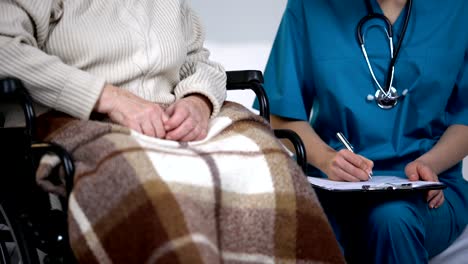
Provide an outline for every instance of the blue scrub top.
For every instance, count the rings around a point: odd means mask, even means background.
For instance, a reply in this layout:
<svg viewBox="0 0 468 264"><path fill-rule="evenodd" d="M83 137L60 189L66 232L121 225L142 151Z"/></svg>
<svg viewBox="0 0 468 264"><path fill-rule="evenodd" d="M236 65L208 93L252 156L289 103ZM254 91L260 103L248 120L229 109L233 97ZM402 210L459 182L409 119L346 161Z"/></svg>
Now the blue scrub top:
<svg viewBox="0 0 468 264"><path fill-rule="evenodd" d="M265 86L271 105L271 114L294 119L308 120L322 139L335 150L343 147L334 134L339 131L343 132L354 147L356 152L374 161L374 173L405 177L404 169L407 164L431 149L450 124L468 125L468 30L468 0L454 0L447 3L438 0L414 1L412 13L396 65L393 85L399 93L408 88L408 93L393 109L385 110L378 107L375 101L366 100L368 94L373 95L378 88L372 78L356 37L356 27L361 18L368 13L364 1L322 0L289 0L274 43L265 72ZM376 21L367 22L362 31L367 51L377 80L383 86L390 59L389 42L382 22ZM451 178L468 194L467 182L462 179L461 163L439 177L447 182ZM398 41L407 10L405 8L393 26L395 47ZM383 13L376 1L370 0L376 13Z"/></svg>

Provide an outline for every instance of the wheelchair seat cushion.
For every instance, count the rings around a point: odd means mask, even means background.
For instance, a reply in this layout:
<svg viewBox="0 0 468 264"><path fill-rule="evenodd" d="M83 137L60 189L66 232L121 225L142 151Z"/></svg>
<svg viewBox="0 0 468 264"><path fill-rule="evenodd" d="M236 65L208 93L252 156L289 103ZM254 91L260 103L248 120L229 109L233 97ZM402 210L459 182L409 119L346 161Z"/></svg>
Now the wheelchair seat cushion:
<svg viewBox="0 0 468 264"><path fill-rule="evenodd" d="M74 187L69 200L69 230L72 249L80 263L225 263L293 262L310 263L343 263L344 261L332 231L311 187L297 164L290 158L274 135L268 123L239 104L226 102L218 116L212 120L207 138L201 141L185 143L152 138L110 123L78 120L70 117L45 114L38 119L42 137L62 146L72 154L76 168ZM57 163L53 158L46 158L41 161L37 175L37 182L46 189L63 194L63 186L55 187L46 181L48 174Z"/></svg>

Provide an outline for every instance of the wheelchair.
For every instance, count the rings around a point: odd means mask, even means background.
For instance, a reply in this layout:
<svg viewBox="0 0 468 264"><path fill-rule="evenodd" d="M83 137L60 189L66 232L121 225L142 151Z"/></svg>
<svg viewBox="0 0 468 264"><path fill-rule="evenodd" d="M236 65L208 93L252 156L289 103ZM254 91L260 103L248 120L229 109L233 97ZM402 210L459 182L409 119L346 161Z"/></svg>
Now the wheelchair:
<svg viewBox="0 0 468 264"><path fill-rule="evenodd" d="M60 146L46 142L39 142L36 138L35 114L30 97L20 81L16 79L5 79L0 81L0 102L16 103L21 106L25 117L25 127L4 127L5 117L0 113L0 224L0 264L27 263L35 264L44 263L76 263L69 242L67 232L67 198L73 187L74 166L71 156ZM42 155L52 153L59 156L66 180L67 197L59 198L43 191L35 183L35 172ZM241 90L250 89L255 93L260 105L259 114L269 122L269 110L268 99L263 88L263 77L261 71L229 71L227 75L227 90ZM299 136L291 130L274 130L275 137L290 140L295 149L297 162L304 172L307 165L305 148ZM58 181L57 175L52 175L51 181Z"/></svg>

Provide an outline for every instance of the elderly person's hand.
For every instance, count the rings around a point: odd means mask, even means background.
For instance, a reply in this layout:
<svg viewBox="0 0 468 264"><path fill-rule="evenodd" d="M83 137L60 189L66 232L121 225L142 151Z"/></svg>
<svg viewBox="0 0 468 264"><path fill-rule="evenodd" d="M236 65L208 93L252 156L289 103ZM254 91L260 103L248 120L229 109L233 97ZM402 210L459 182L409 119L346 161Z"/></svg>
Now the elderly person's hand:
<svg viewBox="0 0 468 264"><path fill-rule="evenodd" d="M144 134L152 137L163 138L166 136L166 131L164 128L163 121L168 119L168 117L161 106L152 102L143 99L126 90L108 84L104 88L102 93L98 101L95 106L94 110L100 113L107 114L111 120L119 124L127 127Z"/></svg>
<svg viewBox="0 0 468 264"><path fill-rule="evenodd" d="M430 166L423 162L419 160L415 160L407 165L405 169L405 172L408 178L412 181L420 180L423 181L434 181L439 182L438 177L434 171ZM426 198L430 208L437 208L441 206L444 202L444 194L442 190L429 190Z"/></svg>
<svg viewBox="0 0 468 264"><path fill-rule="evenodd" d="M212 106L209 100L204 95L192 94L177 101L171 105L166 109L166 113L170 118L164 122L164 127L166 131L166 139L178 141L192 141L204 139L207 134L209 120L212 110Z"/></svg>

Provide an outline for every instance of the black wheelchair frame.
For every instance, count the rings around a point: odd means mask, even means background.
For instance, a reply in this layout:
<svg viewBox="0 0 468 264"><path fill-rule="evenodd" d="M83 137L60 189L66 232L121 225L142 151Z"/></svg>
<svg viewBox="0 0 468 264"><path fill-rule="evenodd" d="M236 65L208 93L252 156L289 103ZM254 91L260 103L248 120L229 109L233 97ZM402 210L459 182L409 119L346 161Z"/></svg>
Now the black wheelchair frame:
<svg viewBox="0 0 468 264"><path fill-rule="evenodd" d="M5 79L0 81L0 102L15 102L22 106L25 118L25 127L4 127L4 117L0 114L0 236L0 263L10 264L12 258L18 259L23 263L37 264L42 263L76 263L70 247L67 232L67 206L68 196L60 200L61 210L52 208L49 198L49 194L41 190L36 184L34 175L40 158L47 153L55 153L60 159L65 173L67 194L71 193L74 173L74 166L71 156L60 146L46 142L37 142L36 137L35 114L30 97L20 81L16 79ZM269 108L268 99L263 87L263 76L261 71L233 71L227 72L227 90L242 90L249 89L254 92L259 102L259 114L269 122ZM295 148L297 161L304 172L307 165L305 148L303 142L295 132L288 130L273 130L276 137L289 139ZM17 256L12 256L8 245L16 247L14 252ZM38 251L43 255L41 260Z"/></svg>

